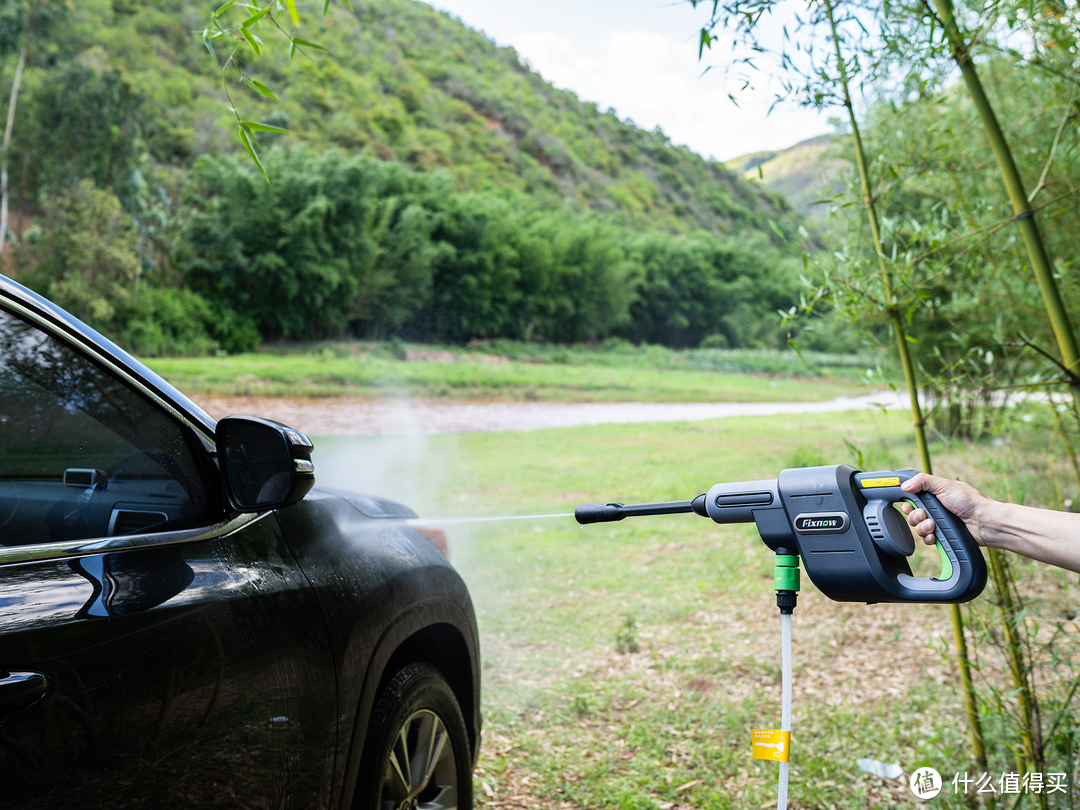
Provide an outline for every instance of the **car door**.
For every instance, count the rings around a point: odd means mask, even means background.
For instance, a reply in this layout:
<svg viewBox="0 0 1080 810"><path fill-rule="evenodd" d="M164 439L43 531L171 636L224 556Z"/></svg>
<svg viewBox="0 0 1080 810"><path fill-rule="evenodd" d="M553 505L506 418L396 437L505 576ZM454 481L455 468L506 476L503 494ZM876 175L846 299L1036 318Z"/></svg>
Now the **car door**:
<svg viewBox="0 0 1080 810"><path fill-rule="evenodd" d="M210 438L136 379L116 373L95 349L54 331L28 309L0 310L0 785L0 807L323 807L330 802L336 724L335 679L326 633L312 590L284 544L278 521L270 513L239 515L225 511Z"/></svg>

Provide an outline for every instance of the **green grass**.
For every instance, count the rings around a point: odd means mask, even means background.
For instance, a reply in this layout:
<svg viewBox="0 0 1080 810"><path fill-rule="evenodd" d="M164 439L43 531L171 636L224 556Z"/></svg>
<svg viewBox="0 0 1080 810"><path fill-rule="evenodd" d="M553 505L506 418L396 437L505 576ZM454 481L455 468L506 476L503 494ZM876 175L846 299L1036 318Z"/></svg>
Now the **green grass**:
<svg viewBox="0 0 1080 810"><path fill-rule="evenodd" d="M812 401L866 394L865 372L880 359L872 355L833 355L755 350L700 350L678 351L655 346L635 347L617 340L593 348L548 346L501 341L494 344L468 348L349 342L300 348L288 347L226 357L148 359L151 367L183 391L195 394L282 396L399 396L568 401Z"/></svg>
<svg viewBox="0 0 1080 810"><path fill-rule="evenodd" d="M720 527L691 515L579 527L570 518L483 524L447 524L455 564L471 587L482 637L485 739L474 783L479 806L623 808L755 808L775 799L776 766L750 759L750 729L779 724L779 624L772 591L770 554L749 526ZM616 499L628 502L692 497L717 481L772 477L787 465L851 462L860 450L867 468L897 468L917 463L906 414L858 413L732 419L698 423L617 426L431 437L410 446L422 463L406 476L427 498L411 496L426 517L570 512L578 502ZM861 775L854 761L862 756L901 764L909 773L917 763L931 764L947 777L969 768L962 704L954 671L943 651L952 631L946 609L918 606L839 604L822 598L805 579L794 629L795 697L791 794L795 807L913 807L906 782ZM340 446L369 465L388 455L386 439L362 439ZM943 792L935 807L966 806ZM1005 768L1008 753L998 746L995 762ZM946 447L933 448L947 466Z"/></svg>
<svg viewBox="0 0 1080 810"><path fill-rule="evenodd" d="M543 806L643 808L684 807L739 808L760 806L775 795L776 767L749 757L749 730L779 723L779 630L771 583L771 556L751 527L719 527L690 515L578 528L571 520L510 523L465 534L452 526L455 561L473 592L483 637L486 741L476 779L478 797L498 802L523 793L537 797ZM661 500L692 497L716 481L766 478L810 455L828 464L853 461L846 438L877 466L910 465L915 453L903 417L860 414L727 420L701 424L622 426L456 437L457 482L447 508L518 512L567 511L584 500ZM948 632L947 614L913 607L837 605L806 588L795 618L796 693L792 794L802 806L862 807L903 802L906 786L858 775L854 759L866 756L906 765L929 758L944 772L963 762L960 701L948 667L928 644L932 631ZM945 682L920 683L923 668ZM866 646L854 651L846 642L856 634Z"/></svg>
<svg viewBox="0 0 1080 810"><path fill-rule="evenodd" d="M471 588L482 636L484 741L475 778L476 806L599 808L758 808L775 801L776 766L750 759L750 729L779 723L779 624L773 598L770 554L749 526L720 527L692 515L578 527L570 518L447 525L455 564ZM690 498L717 481L772 477L785 466L863 461L865 468L899 468L918 463L907 414L858 413L730 419L698 423L613 426L420 438L323 440L317 457L351 475L361 466L385 485L365 488L408 501L428 517L523 515L568 512L579 502L617 499L625 502ZM806 579L794 621L794 706L791 793L794 808L915 807L905 779L889 781L857 772L858 757L898 763L909 773L923 763L936 767L949 784L933 805L947 809L970 806L951 794L952 774L971 770L965 719L956 674L946 652L952 636L947 609L925 606L840 604L823 598ZM1076 631L1064 618L1075 614L1078 597L1074 575L1014 560L1038 626L1031 643L1045 652L1038 678L1047 720L1077 671ZM969 635L994 774L1014 770L1008 716L999 709L1011 699L1003 660L994 645L996 612L989 592L964 613L972 623ZM1029 443L931 447L940 471L985 485L980 476L1040 462L1032 450L1045 440L1033 432ZM1056 754L1048 771L1070 770L1073 754ZM924 548L922 575L935 571L933 551Z"/></svg>

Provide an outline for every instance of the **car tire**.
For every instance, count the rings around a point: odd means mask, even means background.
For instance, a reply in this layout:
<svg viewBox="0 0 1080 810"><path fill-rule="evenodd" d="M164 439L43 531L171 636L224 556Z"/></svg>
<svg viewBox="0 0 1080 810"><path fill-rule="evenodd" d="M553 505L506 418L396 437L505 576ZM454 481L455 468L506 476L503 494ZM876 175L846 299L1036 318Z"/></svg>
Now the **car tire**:
<svg viewBox="0 0 1080 810"><path fill-rule="evenodd" d="M394 675L378 696L368 727L353 806L354 810L472 810L472 761L466 725L456 697L442 673L430 665L417 663L407 666Z"/></svg>

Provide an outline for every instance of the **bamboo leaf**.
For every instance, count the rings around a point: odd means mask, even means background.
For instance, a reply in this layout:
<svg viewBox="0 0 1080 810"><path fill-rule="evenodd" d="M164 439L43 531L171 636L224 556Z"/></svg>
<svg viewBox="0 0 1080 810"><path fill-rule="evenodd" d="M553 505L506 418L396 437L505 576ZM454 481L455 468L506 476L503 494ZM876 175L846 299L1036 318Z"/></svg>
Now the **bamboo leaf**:
<svg viewBox="0 0 1080 810"><path fill-rule="evenodd" d="M249 28L269 13L273 6L267 6L267 7L255 13L241 23L242 28L246 29Z"/></svg>
<svg viewBox="0 0 1080 810"><path fill-rule="evenodd" d="M279 101L278 97L274 94L272 90L259 80L255 79L250 79L244 76L243 80L247 85L257 92L264 96Z"/></svg>
<svg viewBox="0 0 1080 810"><path fill-rule="evenodd" d="M353 11L353 7L352 6L350 0L343 0L346 6L349 10L349 11Z"/></svg>
<svg viewBox="0 0 1080 810"><path fill-rule="evenodd" d="M255 39L248 28L241 26L241 33L248 43L258 55L262 55L262 51L261 47Z"/></svg>
<svg viewBox="0 0 1080 810"><path fill-rule="evenodd" d="M246 126L242 125L238 129L240 138L247 151L262 173L268 185L270 180L268 175L253 146L252 139Z"/></svg>
<svg viewBox="0 0 1080 810"><path fill-rule="evenodd" d="M324 47L315 43L302 39L298 37L293 37L292 42L297 45L305 46L313 48L319 50L324 51L328 50Z"/></svg>
<svg viewBox="0 0 1080 810"><path fill-rule="evenodd" d="M299 29L300 25L295 0L284 0L290 17L294 25Z"/></svg>
<svg viewBox="0 0 1080 810"><path fill-rule="evenodd" d="M202 35L202 39L205 46L208 51L212 57L216 60L216 54L213 48L211 43L208 29L204 28Z"/></svg>
<svg viewBox="0 0 1080 810"><path fill-rule="evenodd" d="M214 16L219 16L236 2L236 0L227 0L214 12Z"/></svg>
<svg viewBox="0 0 1080 810"><path fill-rule="evenodd" d="M699 43L699 54L698 58L699 62L703 55L703 51L707 46L711 51L711 45L718 37L711 35L707 29L703 27L700 32Z"/></svg>
<svg viewBox="0 0 1080 810"><path fill-rule="evenodd" d="M291 61L295 55L296 51L296 46L294 42L290 42L289 49L289 60Z"/></svg>
<svg viewBox="0 0 1080 810"><path fill-rule="evenodd" d="M330 0L324 0L323 10L322 15L324 19L328 12Z"/></svg>
<svg viewBox="0 0 1080 810"><path fill-rule="evenodd" d="M290 130L262 123L247 121L242 121L241 124L249 130L270 132L277 133L289 133Z"/></svg>

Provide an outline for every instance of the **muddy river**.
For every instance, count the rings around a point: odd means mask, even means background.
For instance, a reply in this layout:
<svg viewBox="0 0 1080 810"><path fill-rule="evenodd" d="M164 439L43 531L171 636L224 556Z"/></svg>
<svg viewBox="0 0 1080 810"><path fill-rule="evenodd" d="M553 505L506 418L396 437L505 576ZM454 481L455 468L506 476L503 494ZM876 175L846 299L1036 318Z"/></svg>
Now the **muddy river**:
<svg viewBox="0 0 1080 810"><path fill-rule="evenodd" d="M541 429L612 423L625 424L634 423L696 421L735 417L832 412L881 407L909 407L906 396L888 392L876 392L867 396L816 402L646 403L633 402L611 403L483 402L439 399L392 399L240 397L201 396L193 398L216 419L231 414L253 415L280 421L313 436L397 436Z"/></svg>

